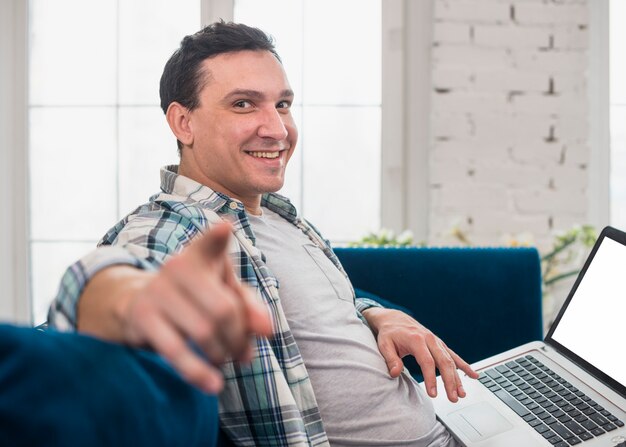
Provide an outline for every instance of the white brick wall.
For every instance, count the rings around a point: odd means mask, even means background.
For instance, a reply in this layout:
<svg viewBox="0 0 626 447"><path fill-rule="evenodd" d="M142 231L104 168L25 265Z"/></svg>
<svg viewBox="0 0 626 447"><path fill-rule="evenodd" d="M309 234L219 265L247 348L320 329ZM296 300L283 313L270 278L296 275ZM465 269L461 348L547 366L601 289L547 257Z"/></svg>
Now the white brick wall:
<svg viewBox="0 0 626 447"><path fill-rule="evenodd" d="M569 4L563 3L559 4L547 3L511 2L514 10L514 18L517 23L524 26L540 25L549 26L557 25L586 24L588 19L588 12L586 4Z"/></svg>
<svg viewBox="0 0 626 447"><path fill-rule="evenodd" d="M529 231L540 245L549 244L555 231L567 229L576 223L584 223L587 210L586 190L588 182L588 106L586 84L589 14L587 0L435 0L432 60L432 102L430 168L431 197L430 242L436 244L451 244L450 231L455 226L463 229L474 243L497 245L508 235Z"/></svg>
<svg viewBox="0 0 626 447"><path fill-rule="evenodd" d="M434 13L435 19L442 22L465 23L504 23L510 18L510 9L508 4L502 2L492 1L487 1L465 0L436 0L435 3Z"/></svg>

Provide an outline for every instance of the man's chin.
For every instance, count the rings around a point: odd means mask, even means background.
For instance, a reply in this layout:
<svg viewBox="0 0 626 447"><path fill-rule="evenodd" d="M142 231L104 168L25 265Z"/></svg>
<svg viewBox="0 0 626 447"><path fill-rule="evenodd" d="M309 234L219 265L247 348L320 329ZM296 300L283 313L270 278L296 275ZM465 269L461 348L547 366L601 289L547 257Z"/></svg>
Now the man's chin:
<svg viewBox="0 0 626 447"><path fill-rule="evenodd" d="M278 192L279 191L283 188L284 184L284 180L278 181L279 180L265 183L258 188L258 190L261 194L274 193Z"/></svg>

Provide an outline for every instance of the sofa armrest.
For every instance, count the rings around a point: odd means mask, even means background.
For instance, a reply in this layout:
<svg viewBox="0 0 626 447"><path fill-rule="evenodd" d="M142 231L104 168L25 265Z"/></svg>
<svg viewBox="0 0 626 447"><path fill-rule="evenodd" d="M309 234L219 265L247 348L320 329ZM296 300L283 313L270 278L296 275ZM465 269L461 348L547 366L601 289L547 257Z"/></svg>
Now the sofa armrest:
<svg viewBox="0 0 626 447"><path fill-rule="evenodd" d="M533 248L340 248L335 251L353 283L354 287L379 296L409 310L415 318L439 336L452 349L471 363L527 342L542 339L541 273L538 251ZM408 366L413 374L420 373L410 361Z"/></svg>
<svg viewBox="0 0 626 447"><path fill-rule="evenodd" d="M0 445L23 446L144 446L215 446L218 429L218 403L216 397L208 395L186 382L164 360L154 353L103 341L78 333L63 333L52 330L45 332L29 328L0 324Z"/></svg>

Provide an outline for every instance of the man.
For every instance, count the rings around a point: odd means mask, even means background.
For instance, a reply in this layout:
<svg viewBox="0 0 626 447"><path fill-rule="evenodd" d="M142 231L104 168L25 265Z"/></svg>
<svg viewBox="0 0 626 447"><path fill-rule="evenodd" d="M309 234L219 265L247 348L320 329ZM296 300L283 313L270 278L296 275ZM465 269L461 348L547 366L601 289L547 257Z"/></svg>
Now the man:
<svg viewBox="0 0 626 447"><path fill-rule="evenodd" d="M354 297L354 290L334 254L317 230L299 216L288 200L274 193L282 187L287 164L297 145L297 131L289 110L294 96L272 42L262 31L239 24L216 23L185 39L166 65L161 80L161 105L179 145L180 165L162 169L162 192L117 224L103 239L100 248L68 269L50 313L50 323L60 328L76 328L103 338L136 346L149 346L169 361L185 379L210 393L220 392L220 425L234 442L243 445L424 446L454 445L454 440L436 420L431 405L403 368L401 357L412 353L421 365L430 396L436 395L435 366L440 370L449 400L465 396L456 368L475 378L477 374L439 339L406 314Z"/></svg>

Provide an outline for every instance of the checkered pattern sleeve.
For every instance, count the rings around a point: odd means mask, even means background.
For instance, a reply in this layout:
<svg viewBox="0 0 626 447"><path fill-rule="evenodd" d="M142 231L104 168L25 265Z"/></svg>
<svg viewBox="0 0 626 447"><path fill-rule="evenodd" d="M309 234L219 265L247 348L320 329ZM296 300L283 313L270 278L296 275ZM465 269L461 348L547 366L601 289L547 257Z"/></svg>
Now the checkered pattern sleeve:
<svg viewBox="0 0 626 447"><path fill-rule="evenodd" d="M355 305L358 312L362 314L362 312L370 308L375 307L382 308L383 306L377 302L371 299L367 298L357 298L355 301Z"/></svg>
<svg viewBox="0 0 626 447"><path fill-rule="evenodd" d="M166 210L155 210L153 205L147 205L127 217L108 232L102 240L99 247L70 266L63 276L56 296L49 309L48 322L51 327L67 331L75 330L77 325L77 306L79 298L88 281L102 269L115 265L128 265L147 270L157 270L169 256L178 252L201 231L198 224L189 219Z"/></svg>

